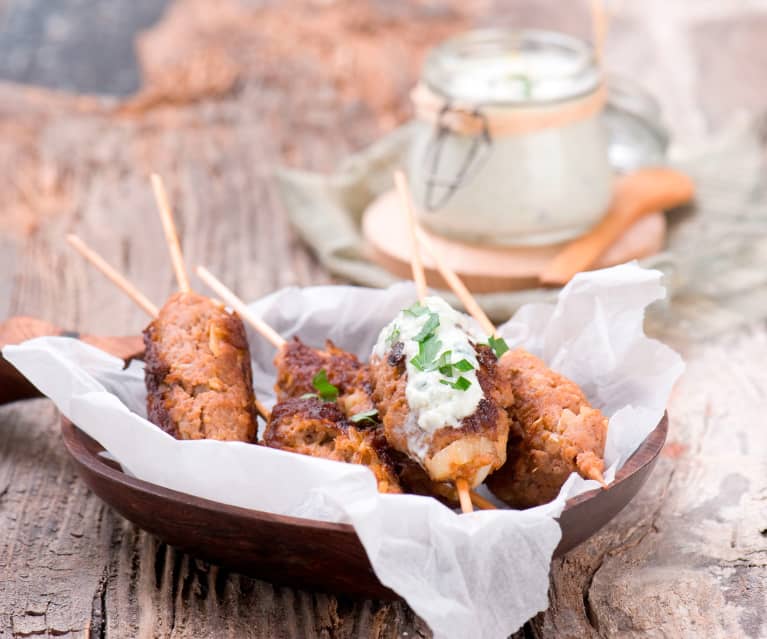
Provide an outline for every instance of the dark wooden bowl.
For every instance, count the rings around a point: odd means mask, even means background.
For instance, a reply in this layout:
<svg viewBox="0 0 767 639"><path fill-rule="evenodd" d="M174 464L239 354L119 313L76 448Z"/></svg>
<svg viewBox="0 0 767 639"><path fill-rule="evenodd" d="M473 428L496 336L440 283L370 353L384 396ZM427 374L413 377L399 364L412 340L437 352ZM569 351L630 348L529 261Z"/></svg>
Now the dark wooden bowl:
<svg viewBox="0 0 767 639"><path fill-rule="evenodd" d="M62 419L62 432L65 445L75 461L80 475L95 493L127 519L166 542L190 554L270 582L302 588L373 598L395 598L395 594L379 582L352 526L278 515L235 507L173 491L126 475L116 465L100 456L101 446L67 420ZM561 556L597 532L630 502L647 479L666 439L668 420L665 416L620 471L608 490L593 490L569 500L561 517L562 538L554 556Z"/></svg>

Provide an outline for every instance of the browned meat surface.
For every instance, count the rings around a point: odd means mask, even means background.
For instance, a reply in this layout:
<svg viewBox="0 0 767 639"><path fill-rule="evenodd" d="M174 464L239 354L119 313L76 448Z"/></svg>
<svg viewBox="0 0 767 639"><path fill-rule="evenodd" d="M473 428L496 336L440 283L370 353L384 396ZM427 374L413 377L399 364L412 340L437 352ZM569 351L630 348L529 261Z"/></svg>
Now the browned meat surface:
<svg viewBox="0 0 767 639"><path fill-rule="evenodd" d="M503 406L510 404L513 400L507 385L498 384L496 367L497 361L491 349L483 344L475 347L479 362L478 379L484 393L475 413L463 419L460 428L445 426L433 434L424 464L431 478L437 482L464 478L474 485L477 477L488 467L491 471L501 466L506 459L506 446L509 428L508 416ZM406 395L407 375L401 344L395 344L387 359L371 359L371 374L373 381L373 399L378 409L388 443L395 449L412 457L412 453L409 449L406 426L410 413ZM447 463L437 455L455 442L462 442L466 446L455 450L455 454ZM437 458L439 469L431 462Z"/></svg>
<svg viewBox="0 0 767 639"><path fill-rule="evenodd" d="M339 389L338 401L346 415L352 415L373 409L374 405L370 397L372 390L368 366L363 363L354 355L336 347L331 340L327 340L325 351L309 347L298 338L294 336L278 353L275 359L277 374L275 389L278 401L289 398L317 392L312 382L321 369L325 369L329 382Z"/></svg>
<svg viewBox="0 0 767 639"><path fill-rule="evenodd" d="M243 324L236 314L232 314L206 297L190 292L174 294L144 331L148 417L151 421L178 439L210 439L254 442L258 433L249 349Z"/></svg>
<svg viewBox="0 0 767 639"><path fill-rule="evenodd" d="M337 404L323 401L315 397L302 398L288 398L281 401L273 408L269 422L264 433L264 443L271 447L302 454L366 466L373 472L378 484L378 491L386 493L402 493L391 459L388 456L385 442L376 429L362 429L348 421L344 413Z"/></svg>
<svg viewBox="0 0 767 639"><path fill-rule="evenodd" d="M514 403L509 410L512 424L508 447L508 460L502 468L488 479L488 486L498 497L513 506L523 508L545 503L554 498L571 472L579 472L583 477L602 481L604 447L609 420L598 410L592 407L577 384L548 368L542 360L521 349L517 349L504 354L498 365L501 378L513 391Z"/></svg>

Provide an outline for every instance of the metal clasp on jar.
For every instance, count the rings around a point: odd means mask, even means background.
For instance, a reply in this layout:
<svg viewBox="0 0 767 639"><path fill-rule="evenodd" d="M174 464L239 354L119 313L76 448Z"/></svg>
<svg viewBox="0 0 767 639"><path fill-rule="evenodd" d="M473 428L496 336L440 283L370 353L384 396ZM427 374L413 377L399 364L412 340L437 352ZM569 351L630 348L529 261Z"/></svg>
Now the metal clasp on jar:
<svg viewBox="0 0 767 639"><path fill-rule="evenodd" d="M464 187L479 173L489 156L493 142L486 114L478 107L469 112L454 108L447 100L439 110L433 136L424 154L425 184L425 199L424 204L427 211L435 211L446 205L458 189ZM475 118L481 126L479 134L472 134L474 139L454 176L449 179L440 178L440 163L445 142L449 135L454 135L455 131L448 123L453 116Z"/></svg>

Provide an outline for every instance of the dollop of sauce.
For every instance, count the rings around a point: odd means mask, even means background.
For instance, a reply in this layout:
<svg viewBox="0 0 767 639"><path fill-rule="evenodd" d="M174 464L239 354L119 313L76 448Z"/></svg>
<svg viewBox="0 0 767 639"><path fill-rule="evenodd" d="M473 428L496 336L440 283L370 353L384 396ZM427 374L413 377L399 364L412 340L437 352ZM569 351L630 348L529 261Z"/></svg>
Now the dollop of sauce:
<svg viewBox="0 0 767 639"><path fill-rule="evenodd" d="M443 427L460 428L461 420L475 412L484 394L477 378L478 361L472 343L484 342L484 336L475 332L469 317L457 311L439 297L427 297L417 310L420 314L416 315L409 309L402 310L381 332L373 351L374 356L383 359L396 344L402 344L407 373L406 395L410 411L408 419L404 426L410 452L415 457L423 461L427 453L432 435ZM440 323L429 332L440 344L430 360L432 365L415 366L413 360L418 358L421 340L415 339L424 334L424 328L429 321L433 326L435 314ZM449 362L454 364L464 360L473 366L468 370L452 369L448 376L434 364L447 350ZM462 383L463 389L454 387L460 376L469 384Z"/></svg>

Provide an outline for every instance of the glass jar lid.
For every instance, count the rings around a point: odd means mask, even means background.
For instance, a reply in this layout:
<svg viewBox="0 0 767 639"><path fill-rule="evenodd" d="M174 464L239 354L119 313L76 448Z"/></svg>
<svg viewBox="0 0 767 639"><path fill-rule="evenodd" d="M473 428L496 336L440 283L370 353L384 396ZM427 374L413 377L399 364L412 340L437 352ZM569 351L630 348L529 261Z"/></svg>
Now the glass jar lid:
<svg viewBox="0 0 767 639"><path fill-rule="evenodd" d="M447 99L477 105L527 105L544 104L572 99L592 93L601 83L601 73L592 49L586 42L562 33L540 30L519 30L490 29L471 31L449 39L430 51L426 59L423 72L423 81L433 91Z"/></svg>

